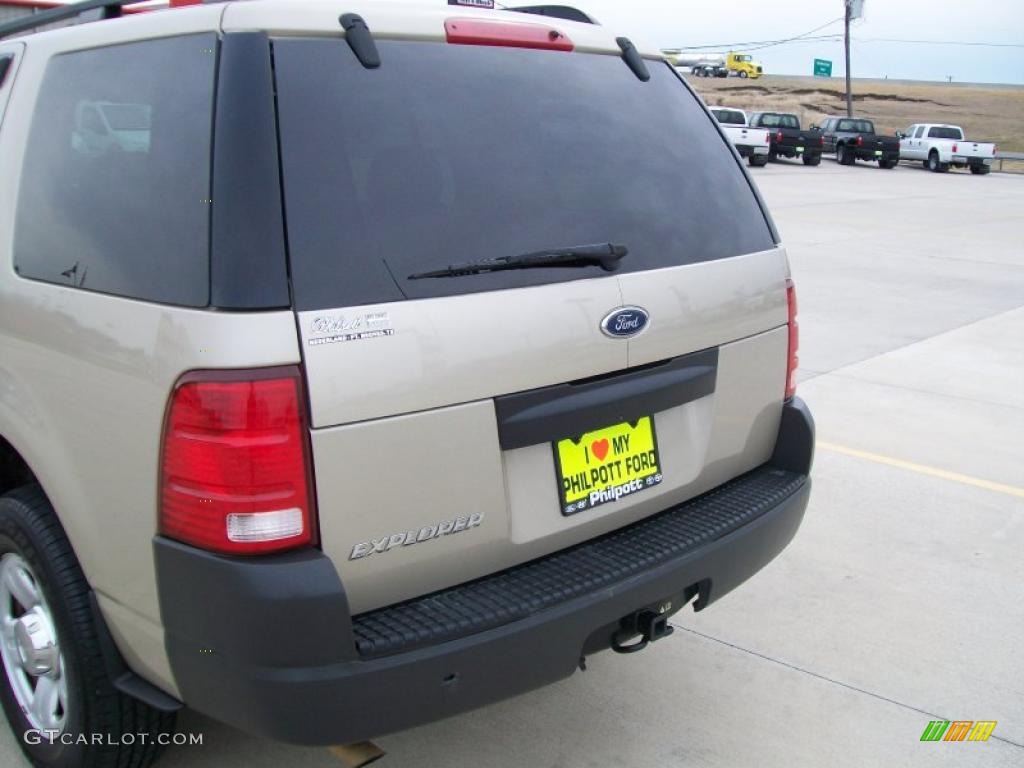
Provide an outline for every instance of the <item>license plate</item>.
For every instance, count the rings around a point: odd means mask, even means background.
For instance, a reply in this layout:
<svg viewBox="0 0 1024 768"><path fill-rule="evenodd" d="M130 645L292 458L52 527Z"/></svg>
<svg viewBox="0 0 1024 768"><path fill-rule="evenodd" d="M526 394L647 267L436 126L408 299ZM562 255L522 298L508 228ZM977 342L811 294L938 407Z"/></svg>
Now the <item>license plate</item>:
<svg viewBox="0 0 1024 768"><path fill-rule="evenodd" d="M882 156L883 152L882 150L877 150L873 153L877 156Z"/></svg>
<svg viewBox="0 0 1024 768"><path fill-rule="evenodd" d="M558 440L553 444L562 514L567 516L630 496L659 484L663 479L652 416L645 416L632 423L623 423L589 432L580 437Z"/></svg>
<svg viewBox="0 0 1024 768"><path fill-rule="evenodd" d="M796 149L797 154L798 153L800 153L804 152L804 149L806 149L802 146L798 146Z"/></svg>

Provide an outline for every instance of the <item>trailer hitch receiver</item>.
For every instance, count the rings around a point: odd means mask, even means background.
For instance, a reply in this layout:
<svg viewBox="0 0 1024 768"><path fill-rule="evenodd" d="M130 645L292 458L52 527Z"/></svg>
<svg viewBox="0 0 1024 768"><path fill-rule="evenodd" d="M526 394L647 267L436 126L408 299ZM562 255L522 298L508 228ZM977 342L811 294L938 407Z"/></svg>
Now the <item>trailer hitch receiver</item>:
<svg viewBox="0 0 1024 768"><path fill-rule="evenodd" d="M611 648L618 653L633 653L644 649L650 643L670 635L675 631L668 621L672 607L671 603L665 603L654 609L647 609L631 614L620 621L620 628L612 637ZM630 639L639 635L639 639L627 644Z"/></svg>

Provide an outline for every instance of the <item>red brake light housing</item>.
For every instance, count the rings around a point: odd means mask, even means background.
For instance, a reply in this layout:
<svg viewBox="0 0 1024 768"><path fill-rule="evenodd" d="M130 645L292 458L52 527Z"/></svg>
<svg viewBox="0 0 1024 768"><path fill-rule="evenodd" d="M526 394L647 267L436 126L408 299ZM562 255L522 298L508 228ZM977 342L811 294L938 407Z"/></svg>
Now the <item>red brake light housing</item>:
<svg viewBox="0 0 1024 768"><path fill-rule="evenodd" d="M799 327L797 317L798 312L795 285L792 279L787 278L785 285L786 289L788 313L788 343L787 366L785 393L785 399L789 399L794 396L797 388L796 377L799 361Z"/></svg>
<svg viewBox="0 0 1024 768"><path fill-rule="evenodd" d="M448 44L455 44L524 48L563 51L574 51L574 45L566 35L553 27L525 22L494 21L484 19L454 18L446 20L445 27Z"/></svg>
<svg viewBox="0 0 1024 768"><path fill-rule="evenodd" d="M958 146L955 142L952 147L952 152L955 153L958 151Z"/></svg>
<svg viewBox="0 0 1024 768"><path fill-rule="evenodd" d="M774 140L781 143L782 142L784 137L782 131L778 131L775 135Z"/></svg>
<svg viewBox="0 0 1024 768"><path fill-rule="evenodd" d="M856 146L860 147L863 146L864 141L862 136L858 135L856 141Z"/></svg>
<svg viewBox="0 0 1024 768"><path fill-rule="evenodd" d="M314 499L308 425L301 375L297 366L241 371L204 371L189 373L179 381L170 398L164 427L161 466L159 529L163 535L209 551L239 555L261 554L307 546L316 543Z"/></svg>

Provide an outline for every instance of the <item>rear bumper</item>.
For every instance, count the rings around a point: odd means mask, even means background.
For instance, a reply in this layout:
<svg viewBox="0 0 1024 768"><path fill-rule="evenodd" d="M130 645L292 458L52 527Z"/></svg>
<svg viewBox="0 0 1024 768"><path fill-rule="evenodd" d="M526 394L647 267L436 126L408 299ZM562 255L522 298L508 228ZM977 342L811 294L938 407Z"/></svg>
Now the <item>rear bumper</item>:
<svg viewBox="0 0 1024 768"><path fill-rule="evenodd" d="M885 160L890 161L899 159L899 150L890 151L882 150L882 154L876 154L876 150L870 149L863 149L851 148L852 155L857 159L866 161Z"/></svg>
<svg viewBox="0 0 1024 768"><path fill-rule="evenodd" d="M772 462L698 498L596 540L451 590L351 618L344 589L331 562L316 549L252 560L213 555L157 536L154 543L161 611L173 673L186 705L256 735L307 745L349 743L443 718L545 685L572 674L582 656L608 647L622 617L669 602L673 613L695 596L698 610L729 592L771 561L790 542L801 522L809 498L815 427L806 406L796 399L786 405Z"/></svg>
<svg viewBox="0 0 1024 768"><path fill-rule="evenodd" d="M767 144L736 144L735 146L741 157L747 158L751 156L763 156L769 154L769 148Z"/></svg>
<svg viewBox="0 0 1024 768"><path fill-rule="evenodd" d="M798 150L798 146L786 145L776 143L771 146L771 153L778 156L782 156L790 158L820 156L823 149L819 146L804 146L803 150Z"/></svg>

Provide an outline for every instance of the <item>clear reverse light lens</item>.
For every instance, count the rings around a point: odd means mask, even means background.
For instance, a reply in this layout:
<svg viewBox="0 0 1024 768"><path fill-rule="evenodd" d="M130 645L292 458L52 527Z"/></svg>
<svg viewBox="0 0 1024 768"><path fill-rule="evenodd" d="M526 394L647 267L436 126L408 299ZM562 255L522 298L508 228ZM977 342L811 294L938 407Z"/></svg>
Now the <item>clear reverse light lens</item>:
<svg viewBox="0 0 1024 768"><path fill-rule="evenodd" d="M234 513L226 515L228 539L235 542L272 541L289 538L301 535L304 530L303 510L296 508L275 511L254 513Z"/></svg>

